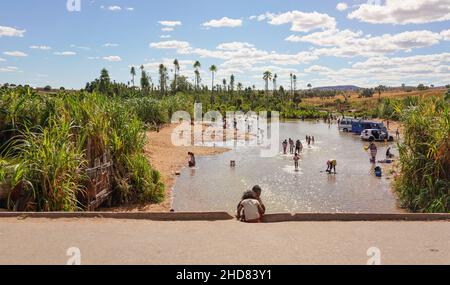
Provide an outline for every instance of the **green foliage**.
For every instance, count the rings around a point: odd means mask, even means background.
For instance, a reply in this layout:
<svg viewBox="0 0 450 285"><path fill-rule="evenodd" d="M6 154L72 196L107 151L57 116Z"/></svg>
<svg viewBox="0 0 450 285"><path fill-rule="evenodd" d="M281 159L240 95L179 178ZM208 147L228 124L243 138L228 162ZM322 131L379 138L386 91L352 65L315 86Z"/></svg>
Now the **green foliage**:
<svg viewBox="0 0 450 285"><path fill-rule="evenodd" d="M56 94L39 94L29 89L0 90L0 153L9 158L7 163L2 160L0 171L0 178L4 179L6 175L5 169L13 169L10 187L14 195L23 197L17 204L17 199L10 199L9 209L21 209L43 211L75 211L83 209L84 189L87 184L86 169L93 166L93 161L88 160L88 153L94 156L109 154L113 161L113 193L118 193L123 188L129 189L125 201L160 201L164 191L159 177L142 154L146 139L143 122L149 121L159 123L161 118L167 119L167 115L160 115L160 102L143 97L122 98L115 96L82 92L63 92ZM116 205L120 205L121 199L112 201Z"/></svg>
<svg viewBox="0 0 450 285"><path fill-rule="evenodd" d="M374 96L374 90L369 88L370 89L363 89L360 95L361 97L366 98L370 98Z"/></svg>
<svg viewBox="0 0 450 285"><path fill-rule="evenodd" d="M405 105L396 107L396 111L400 116L405 128L404 141L399 144L401 174L396 183L396 188L403 206L415 212L450 212L450 125L449 104L442 98L429 98L418 102L414 105Z"/></svg>

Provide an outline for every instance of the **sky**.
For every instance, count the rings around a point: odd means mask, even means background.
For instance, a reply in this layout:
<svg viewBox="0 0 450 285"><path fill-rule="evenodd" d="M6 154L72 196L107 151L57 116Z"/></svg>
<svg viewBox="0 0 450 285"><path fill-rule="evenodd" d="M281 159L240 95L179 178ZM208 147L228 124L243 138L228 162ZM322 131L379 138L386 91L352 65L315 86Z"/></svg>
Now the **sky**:
<svg viewBox="0 0 450 285"><path fill-rule="evenodd" d="M154 83L158 82L158 67L160 63L166 64L173 78L173 62L176 57L181 65L181 74L187 76L192 83L194 76L193 64L197 60L201 62L202 84L211 85L211 75L208 69L212 64L217 66L216 82L220 83L234 74L236 81L248 86L264 87L263 74L267 69L278 76L278 85L289 87L289 74L297 74L298 88L305 89L310 82L314 87L351 84L366 87L385 85L392 86L425 84L438 86L450 84L450 0L317 0L170 0L160 1L126 0L16 0L0 2L0 83L29 84L36 87L49 85L57 89L61 86L78 89L99 76L101 68L108 69L113 80L126 83L131 80L130 67L144 65Z"/></svg>

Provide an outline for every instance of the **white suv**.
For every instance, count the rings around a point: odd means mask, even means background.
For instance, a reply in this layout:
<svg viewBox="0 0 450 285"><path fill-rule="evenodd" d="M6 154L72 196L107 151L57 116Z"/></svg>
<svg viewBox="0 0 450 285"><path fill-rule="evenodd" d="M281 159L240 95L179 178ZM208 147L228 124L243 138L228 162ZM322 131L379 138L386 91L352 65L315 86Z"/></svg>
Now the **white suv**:
<svg viewBox="0 0 450 285"><path fill-rule="evenodd" d="M394 141L394 137L389 135L381 130L377 129L365 129L361 134L361 139L367 141L384 141L386 140L390 142Z"/></svg>

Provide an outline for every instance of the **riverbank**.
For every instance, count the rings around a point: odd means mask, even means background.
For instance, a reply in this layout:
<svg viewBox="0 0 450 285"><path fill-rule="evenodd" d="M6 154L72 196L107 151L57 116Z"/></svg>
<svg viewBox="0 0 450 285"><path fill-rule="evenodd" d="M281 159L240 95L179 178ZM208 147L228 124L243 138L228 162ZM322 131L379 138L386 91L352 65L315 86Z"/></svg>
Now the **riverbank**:
<svg viewBox="0 0 450 285"><path fill-rule="evenodd" d="M171 137L175 129L178 125L172 124L164 126L157 131L149 131L146 133L147 139L147 143L144 149L145 153L153 168L157 170L161 175L161 179L165 186L165 198L163 202L158 204L151 204L135 205L124 207L119 207L111 209L102 209L115 212L168 212L171 210L173 195L172 191L178 175L183 168L187 166L188 158L188 152L193 152L196 157L200 157L216 155L229 151L227 148L215 147L191 146L177 146L173 145Z"/></svg>

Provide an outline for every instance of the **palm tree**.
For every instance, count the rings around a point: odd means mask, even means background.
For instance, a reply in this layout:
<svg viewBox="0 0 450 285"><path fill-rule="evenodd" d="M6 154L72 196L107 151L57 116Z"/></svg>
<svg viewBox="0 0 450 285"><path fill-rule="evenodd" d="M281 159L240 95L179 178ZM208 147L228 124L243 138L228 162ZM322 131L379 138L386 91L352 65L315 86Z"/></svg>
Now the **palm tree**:
<svg viewBox="0 0 450 285"><path fill-rule="evenodd" d="M132 76L132 82L134 88L135 85L135 81L136 71L134 66L132 66L130 72Z"/></svg>
<svg viewBox="0 0 450 285"><path fill-rule="evenodd" d="M159 95L163 96L165 94L167 78L168 77L167 72L167 68L162 64L161 63L159 67L160 85L160 90L161 94Z"/></svg>
<svg viewBox="0 0 450 285"><path fill-rule="evenodd" d="M179 62L176 58L173 63L174 65L174 90L176 94L177 91L177 77L180 70L180 67Z"/></svg>
<svg viewBox="0 0 450 285"><path fill-rule="evenodd" d="M272 78L272 73L270 71L266 71L266 73L265 71L263 75L263 79L265 82L265 87L266 95L268 95L269 89L269 82Z"/></svg>
<svg viewBox="0 0 450 285"><path fill-rule="evenodd" d="M225 79L224 78L222 82L224 87L224 92L228 91L227 90L227 80Z"/></svg>
<svg viewBox="0 0 450 285"><path fill-rule="evenodd" d="M197 60L194 64L195 74L195 85L198 92L200 81L200 74L199 70L201 67L201 63L198 61Z"/></svg>
<svg viewBox="0 0 450 285"><path fill-rule="evenodd" d="M234 91L235 77L233 73L230 77L230 89L232 93Z"/></svg>
<svg viewBox="0 0 450 285"><path fill-rule="evenodd" d="M217 71L217 67L214 65L212 65L209 69L212 75L212 81L211 98L211 106L213 106L214 102L214 78L215 74Z"/></svg>
<svg viewBox="0 0 450 285"><path fill-rule="evenodd" d="M310 83L309 82L307 86L311 91L312 87L312 84Z"/></svg>
<svg viewBox="0 0 450 285"><path fill-rule="evenodd" d="M375 88L379 95L379 101L381 101L381 96L382 92L386 90L386 87L382 85L379 85L379 86Z"/></svg>
<svg viewBox="0 0 450 285"><path fill-rule="evenodd" d="M273 79L273 85L274 95L277 91L277 81L278 75L276 74L274 74Z"/></svg>
<svg viewBox="0 0 450 285"><path fill-rule="evenodd" d="M294 92L294 96L296 94L297 84L297 77L294 73L293 78Z"/></svg>
<svg viewBox="0 0 450 285"><path fill-rule="evenodd" d="M293 93L293 75L291 72L290 77L290 85L291 97Z"/></svg>
<svg viewBox="0 0 450 285"><path fill-rule="evenodd" d="M240 97L240 94L243 88L243 84L239 82L237 85L238 94Z"/></svg>

